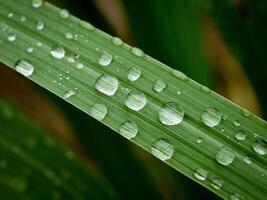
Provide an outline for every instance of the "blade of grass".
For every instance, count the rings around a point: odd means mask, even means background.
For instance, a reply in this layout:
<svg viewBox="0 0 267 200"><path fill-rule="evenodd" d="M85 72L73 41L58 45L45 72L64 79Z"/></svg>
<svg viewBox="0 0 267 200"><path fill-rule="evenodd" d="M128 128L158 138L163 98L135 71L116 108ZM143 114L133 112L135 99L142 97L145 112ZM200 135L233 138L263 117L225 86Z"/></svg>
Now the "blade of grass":
<svg viewBox="0 0 267 200"><path fill-rule="evenodd" d="M45 134L35 125L29 120L19 113L12 107L0 99L0 171L1 169L0 182L1 188L9 188L1 193L1 197L7 197L7 199L52 199L56 198L71 199L116 199L114 194L112 194L112 188L101 180L97 179L89 173L75 157L71 151L64 148Z"/></svg>
<svg viewBox="0 0 267 200"><path fill-rule="evenodd" d="M0 27L2 31L2 41L0 55L2 62L26 75L32 80L56 94L85 112L100 120L112 129L128 138L131 136L132 141L153 154L177 170L224 198L264 199L266 195L266 162L266 145L267 129L266 122L262 120L192 80L182 73L172 69L146 55L140 50L126 45L88 24L47 3L37 8L32 7L32 1L13 0L15 1L0 2L2 8L0 12ZM132 67L139 68L142 73L140 78L134 82L127 80L127 74ZM159 79L165 81L168 85L162 92L156 92L153 88L154 82ZM43 20L46 26L44 30L38 32L35 28L36 20ZM63 37L66 32L71 32L80 36L75 40L68 40ZM137 91L145 93L147 99L145 107L139 111L133 111L140 109L144 104L143 95L133 95L132 91ZM85 66L70 64L68 58L75 55L78 63L83 63ZM31 54L25 51L29 45L33 46L38 43ZM239 130L243 131L246 137L244 141L240 140ZM26 16L27 22L23 23L19 20L22 15ZM175 109L173 104L165 104L171 101L180 106ZM63 59L55 59L63 57L63 46L66 54ZM31 66L35 68L32 75ZM250 163L247 156L252 159ZM9 16L11 11L14 16Z"/></svg>

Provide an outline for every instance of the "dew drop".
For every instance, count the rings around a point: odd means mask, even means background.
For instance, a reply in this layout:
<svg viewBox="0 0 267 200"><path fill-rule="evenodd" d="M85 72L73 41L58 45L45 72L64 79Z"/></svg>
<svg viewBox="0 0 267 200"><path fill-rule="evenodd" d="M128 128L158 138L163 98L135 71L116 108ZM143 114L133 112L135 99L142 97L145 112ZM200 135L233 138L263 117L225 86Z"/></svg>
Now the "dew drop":
<svg viewBox="0 0 267 200"><path fill-rule="evenodd" d="M130 121L125 121L127 122L122 123L119 128L119 133L125 137L125 138L130 139L134 138L137 135L138 131L138 127L134 122Z"/></svg>
<svg viewBox="0 0 267 200"><path fill-rule="evenodd" d="M229 200L245 200L245 198L238 193L234 193L230 195Z"/></svg>
<svg viewBox="0 0 267 200"><path fill-rule="evenodd" d="M7 16L10 18L11 18L15 15L11 12L9 12Z"/></svg>
<svg viewBox="0 0 267 200"><path fill-rule="evenodd" d="M199 143L199 144L203 142L203 138L202 137L198 137L197 139L197 143Z"/></svg>
<svg viewBox="0 0 267 200"><path fill-rule="evenodd" d="M107 107L105 105L97 103L94 104L94 105L89 108L88 113L90 115L94 118L100 121L104 119L107 114L108 110L107 112Z"/></svg>
<svg viewBox="0 0 267 200"><path fill-rule="evenodd" d="M218 125L219 125L220 122L222 118L222 115L218 109L211 107L209 108L205 111L202 114L202 122L206 125L210 127L214 127Z"/></svg>
<svg viewBox="0 0 267 200"><path fill-rule="evenodd" d="M221 179L217 178L213 178L211 181L210 185L215 189L220 190L223 184L223 181Z"/></svg>
<svg viewBox="0 0 267 200"><path fill-rule="evenodd" d="M12 33L7 36L8 41L12 42L16 40L16 35Z"/></svg>
<svg viewBox="0 0 267 200"><path fill-rule="evenodd" d="M42 6L43 5L43 1L41 0L32 0L32 5L34 8L38 8Z"/></svg>
<svg viewBox="0 0 267 200"><path fill-rule="evenodd" d="M189 80L189 77L183 73L177 70L172 69L171 72L174 76L179 78L180 79L185 81Z"/></svg>
<svg viewBox="0 0 267 200"><path fill-rule="evenodd" d="M176 93L178 94L176 95L181 95L183 93L179 90L178 89Z"/></svg>
<svg viewBox="0 0 267 200"><path fill-rule="evenodd" d="M105 75L100 76L100 78L98 78L95 84L95 88L100 92L108 96L113 96L116 92L118 88L119 84L119 82L117 78L113 76L108 74L103 74Z"/></svg>
<svg viewBox="0 0 267 200"><path fill-rule="evenodd" d="M94 30L95 28L93 25L85 21L80 20L82 21L80 21L80 26L88 30Z"/></svg>
<svg viewBox="0 0 267 200"><path fill-rule="evenodd" d="M15 70L19 73L27 77L31 76L32 75L34 71L34 67L33 66L29 61L22 59L18 61L17 61L15 65Z"/></svg>
<svg viewBox="0 0 267 200"><path fill-rule="evenodd" d="M184 114L184 110L183 110L178 106L174 103L173 102L169 102L162 107L159 112L159 120L160 120L162 124L167 125L176 125L182 122L183 120Z"/></svg>
<svg viewBox="0 0 267 200"><path fill-rule="evenodd" d="M158 158L163 161L170 159L173 155L174 151L174 148L170 141L167 139L158 139L152 144L151 149L151 153Z"/></svg>
<svg viewBox="0 0 267 200"><path fill-rule="evenodd" d="M43 21L39 21L35 24L37 25L35 26L37 30L43 30L45 26L45 23Z"/></svg>
<svg viewBox="0 0 267 200"><path fill-rule="evenodd" d="M61 59L65 56L65 49L61 46L53 46L50 51L50 53L54 58Z"/></svg>
<svg viewBox="0 0 267 200"><path fill-rule="evenodd" d="M253 144L252 148L253 146L253 149L257 154L262 155L266 155L267 151L267 145L265 141L263 140L258 140Z"/></svg>
<svg viewBox="0 0 267 200"><path fill-rule="evenodd" d="M76 91L72 90L70 90L63 95L63 99L67 99L72 96L76 95Z"/></svg>
<svg viewBox="0 0 267 200"><path fill-rule="evenodd" d="M208 87L201 85L200 88L203 92L208 93L212 92L211 91Z"/></svg>
<svg viewBox="0 0 267 200"><path fill-rule="evenodd" d="M203 181L206 180L207 176L208 176L208 172L204 169L202 168L197 169L194 173L194 177L199 180Z"/></svg>
<svg viewBox="0 0 267 200"><path fill-rule="evenodd" d="M25 22L27 19L25 16L21 16L20 20L21 22Z"/></svg>
<svg viewBox="0 0 267 200"><path fill-rule="evenodd" d="M66 32L65 34L65 38L68 39L73 39L73 34L69 32Z"/></svg>
<svg viewBox="0 0 267 200"><path fill-rule="evenodd" d="M141 70L137 68L133 67L134 68L130 68L127 74L127 76L128 80L133 81L135 81L139 79L141 75Z"/></svg>
<svg viewBox="0 0 267 200"><path fill-rule="evenodd" d="M115 45L119 46L123 44L123 42L120 38L116 37L113 37L112 39L112 43Z"/></svg>
<svg viewBox="0 0 267 200"><path fill-rule="evenodd" d="M98 63L102 66L106 66L110 65L111 61L112 63L113 56L110 54L106 52L102 52L104 53L101 53L98 59Z"/></svg>
<svg viewBox="0 0 267 200"><path fill-rule="evenodd" d="M25 50L29 53L32 53L34 49L33 47L29 47Z"/></svg>
<svg viewBox="0 0 267 200"><path fill-rule="evenodd" d="M146 103L147 105L147 100L145 94L141 92L136 91L132 91L132 93L131 91L125 100L125 105L129 108L135 111L138 111L145 107Z"/></svg>
<svg viewBox="0 0 267 200"><path fill-rule="evenodd" d="M251 158L247 156L246 155L243 159L243 161L247 164L251 164L252 162Z"/></svg>
<svg viewBox="0 0 267 200"><path fill-rule="evenodd" d="M70 15L69 11L65 9L61 9L59 12L59 14L60 18L65 19L69 17Z"/></svg>
<svg viewBox="0 0 267 200"><path fill-rule="evenodd" d="M163 91L167 86L167 83L161 80L157 80L154 84L153 89L155 90L153 91L159 92Z"/></svg>
<svg viewBox="0 0 267 200"><path fill-rule="evenodd" d="M76 66L77 69L81 69L84 68L84 64L82 63L77 63Z"/></svg>
<svg viewBox="0 0 267 200"><path fill-rule="evenodd" d="M68 56L67 58L67 62L72 63L76 62L75 61L75 58L71 56Z"/></svg>
<svg viewBox="0 0 267 200"><path fill-rule="evenodd" d="M240 130L238 130L235 135L235 137L236 139L241 141L245 139L246 137L246 133L245 135L244 131Z"/></svg>
<svg viewBox="0 0 267 200"><path fill-rule="evenodd" d="M233 161L235 157L235 156L234 152L230 149L226 147L223 147L219 149L216 155L216 158L217 162L221 164L222 165L226 165L224 166L230 165Z"/></svg>
<svg viewBox="0 0 267 200"><path fill-rule="evenodd" d="M139 57L145 56L144 55L144 53L141 49L134 47L132 48L131 49L131 53Z"/></svg>

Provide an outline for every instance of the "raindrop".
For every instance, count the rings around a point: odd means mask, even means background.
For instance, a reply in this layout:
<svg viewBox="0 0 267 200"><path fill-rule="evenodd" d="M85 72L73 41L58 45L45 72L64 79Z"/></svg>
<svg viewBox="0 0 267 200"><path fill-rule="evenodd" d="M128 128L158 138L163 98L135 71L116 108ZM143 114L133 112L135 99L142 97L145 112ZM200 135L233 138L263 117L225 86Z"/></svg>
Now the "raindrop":
<svg viewBox="0 0 267 200"><path fill-rule="evenodd" d="M61 59L65 56L65 49L61 46L53 46L50 51L50 53L54 58Z"/></svg>
<svg viewBox="0 0 267 200"><path fill-rule="evenodd" d="M77 63L76 66L77 69L81 69L84 68L84 64L82 63Z"/></svg>
<svg viewBox="0 0 267 200"><path fill-rule="evenodd" d="M66 32L65 34L65 38L68 39L73 39L73 34L69 32Z"/></svg>
<svg viewBox="0 0 267 200"><path fill-rule="evenodd" d="M152 144L151 149L151 153L158 158L163 161L170 159L173 155L174 151L174 148L170 141L166 139L158 139Z"/></svg>
<svg viewBox="0 0 267 200"><path fill-rule="evenodd" d="M110 54L106 52L102 52L104 53L101 53L98 59L98 63L102 66L106 66L110 65L111 61L112 63L113 56Z"/></svg>
<svg viewBox="0 0 267 200"><path fill-rule="evenodd" d="M134 47L132 48L131 49L131 53L139 57L145 56L144 55L144 53L141 49Z"/></svg>
<svg viewBox="0 0 267 200"><path fill-rule="evenodd" d="M25 50L29 53L32 53L34 49L33 47L29 47Z"/></svg>
<svg viewBox="0 0 267 200"><path fill-rule="evenodd" d="M251 164L252 162L251 158L247 156L246 155L243 159L243 161L247 164Z"/></svg>
<svg viewBox="0 0 267 200"><path fill-rule="evenodd" d="M75 62L75 58L71 56L69 56L68 55L67 60L69 63L74 63Z"/></svg>
<svg viewBox="0 0 267 200"><path fill-rule="evenodd" d="M61 9L59 12L59 14L60 18L65 19L69 17L70 15L69 11L65 9Z"/></svg>
<svg viewBox="0 0 267 200"><path fill-rule="evenodd" d="M119 133L125 137L125 138L130 139L134 138L137 135L138 131L138 127L134 122L130 121L125 121L127 122L122 123L119 128Z"/></svg>
<svg viewBox="0 0 267 200"><path fill-rule="evenodd" d="M34 8L38 8L42 6L43 5L43 1L41 0L32 0L32 5Z"/></svg>
<svg viewBox="0 0 267 200"><path fill-rule="evenodd" d="M202 114L202 122L206 125L210 127L214 127L218 125L219 125L220 122L222 118L222 115L218 109L211 107L209 108L205 111Z"/></svg>
<svg viewBox="0 0 267 200"><path fill-rule="evenodd" d="M112 43L115 45L119 46L123 44L123 42L120 38L116 37L113 37L112 39Z"/></svg>
<svg viewBox="0 0 267 200"><path fill-rule="evenodd" d="M253 146L253 149L257 154L262 155L266 155L267 151L267 143L263 140L258 140L253 144L252 148Z"/></svg>
<svg viewBox="0 0 267 200"><path fill-rule="evenodd" d="M7 36L8 41L12 42L16 40L16 35L12 33Z"/></svg>
<svg viewBox="0 0 267 200"><path fill-rule="evenodd" d="M97 80L95 84L95 88L100 92L108 96L113 96L116 92L118 88L119 84L119 83L118 79L114 76L107 74L103 74L105 75L100 76Z"/></svg>
<svg viewBox="0 0 267 200"><path fill-rule="evenodd" d="M235 156L234 152L230 149L226 147L223 147L219 149L216 155L216 158L217 162L221 164L222 165L226 165L224 166L230 165L233 161L235 157Z"/></svg>
<svg viewBox="0 0 267 200"><path fill-rule="evenodd" d="M85 21L82 21L81 19L80 23L81 27L82 27L88 30L94 30L95 28L93 25Z"/></svg>
<svg viewBox="0 0 267 200"><path fill-rule="evenodd" d="M181 95L183 93L179 90L178 89L176 93L178 94L176 95Z"/></svg>
<svg viewBox="0 0 267 200"><path fill-rule="evenodd" d="M14 16L14 15L12 12L8 13L7 17L8 16L10 18Z"/></svg>
<svg viewBox="0 0 267 200"><path fill-rule="evenodd" d="M176 125L182 122L183 120L184 114L184 110L183 110L178 106L174 103L173 102L169 102L162 107L159 112L159 120L160 120L162 124L167 125Z"/></svg>
<svg viewBox="0 0 267 200"><path fill-rule="evenodd" d="M131 91L125 100L125 105L129 108L135 111L138 111L145 107L146 103L147 105L147 100L145 94L141 92L136 91L132 91L132 93Z"/></svg>
<svg viewBox="0 0 267 200"><path fill-rule="evenodd" d="M229 200L245 200L245 198L238 193L234 193L230 195Z"/></svg>
<svg viewBox="0 0 267 200"><path fill-rule="evenodd" d="M189 81L189 77L183 73L177 70L172 69L171 72L174 76L179 78L179 79L187 81L188 79Z"/></svg>
<svg viewBox="0 0 267 200"><path fill-rule="evenodd" d="M133 67L134 68L130 68L127 74L127 76L128 80L133 81L135 81L139 79L141 75L141 70L137 68Z"/></svg>
<svg viewBox="0 0 267 200"><path fill-rule="evenodd" d="M39 21L35 24L37 25L35 26L37 30L43 30L45 26L45 25L43 21Z"/></svg>
<svg viewBox="0 0 267 200"><path fill-rule="evenodd" d="M90 115L94 118L100 121L104 119L107 114L108 110L107 112L107 107L105 105L97 103L94 104L94 105L89 108L88 113Z"/></svg>
<svg viewBox="0 0 267 200"><path fill-rule="evenodd" d="M76 95L76 91L72 90L70 90L63 95L63 99L67 99L72 96Z"/></svg>
<svg viewBox="0 0 267 200"><path fill-rule="evenodd" d="M194 173L194 177L199 180L202 181L206 180L207 176L208 176L208 172L204 169L202 168L197 169Z"/></svg>
<svg viewBox="0 0 267 200"><path fill-rule="evenodd" d="M213 178L211 181L210 185L215 189L220 190L223 184L223 181L218 178Z"/></svg>
<svg viewBox="0 0 267 200"><path fill-rule="evenodd" d="M240 130L238 130L235 135L235 137L236 139L241 141L245 139L246 137L246 133L245 135L244 131Z"/></svg>
<svg viewBox="0 0 267 200"><path fill-rule="evenodd" d="M15 65L15 70L19 73L27 77L31 76L32 75L34 71L34 67L33 66L29 61L22 59L20 60L18 60Z"/></svg>
<svg viewBox="0 0 267 200"><path fill-rule="evenodd" d="M163 91L167 86L167 82L166 84L165 82L161 80L157 80L154 84L153 89L155 90L153 91L159 92Z"/></svg>

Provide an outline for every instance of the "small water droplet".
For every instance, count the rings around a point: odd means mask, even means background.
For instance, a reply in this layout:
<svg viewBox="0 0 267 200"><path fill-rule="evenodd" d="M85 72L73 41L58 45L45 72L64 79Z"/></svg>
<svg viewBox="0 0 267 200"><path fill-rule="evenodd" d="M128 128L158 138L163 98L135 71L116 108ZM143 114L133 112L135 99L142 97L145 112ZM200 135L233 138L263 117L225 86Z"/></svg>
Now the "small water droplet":
<svg viewBox="0 0 267 200"><path fill-rule="evenodd" d="M43 30L45 26L45 23L42 21L37 21L36 26L35 26L37 30Z"/></svg>
<svg viewBox="0 0 267 200"><path fill-rule="evenodd" d="M137 68L133 67L134 68L130 68L127 74L127 76L128 80L133 81L135 81L139 79L141 75L141 70Z"/></svg>
<svg viewBox="0 0 267 200"><path fill-rule="evenodd" d="M246 133L245 135L244 131L240 130L238 130L235 135L235 137L236 139L241 141L245 139L246 137Z"/></svg>
<svg viewBox="0 0 267 200"><path fill-rule="evenodd" d="M43 45L42 44L41 42L37 42L37 46L39 47Z"/></svg>
<svg viewBox="0 0 267 200"><path fill-rule="evenodd" d="M243 159L243 161L247 164L251 164L252 162L251 158L247 156L246 155Z"/></svg>
<svg viewBox="0 0 267 200"><path fill-rule="evenodd" d="M138 127L134 122L130 121L125 121L127 122L122 123L119 128L119 133L125 137L125 138L130 139L134 138L137 135L138 131Z"/></svg>
<svg viewBox="0 0 267 200"><path fill-rule="evenodd" d="M32 0L32 5L34 8L38 8L42 6L43 5L43 1L41 0Z"/></svg>
<svg viewBox="0 0 267 200"><path fill-rule="evenodd" d="M98 63L102 66L106 66L110 65L111 61L112 63L113 56L110 54L106 52L104 52L100 54L98 59Z"/></svg>
<svg viewBox="0 0 267 200"><path fill-rule="evenodd" d="M153 91L159 92L163 91L167 86L167 83L161 80L157 80L154 84L153 89L155 90Z"/></svg>
<svg viewBox="0 0 267 200"><path fill-rule="evenodd" d="M239 125L240 127L240 122L239 121L235 121L233 122L234 126L238 127Z"/></svg>
<svg viewBox="0 0 267 200"><path fill-rule="evenodd" d="M147 105L147 100L145 94L141 92L136 91L132 91L132 93L131 91L125 100L125 105L129 108L135 111L138 111L145 107L146 103Z"/></svg>
<svg viewBox="0 0 267 200"><path fill-rule="evenodd" d="M61 59L65 56L65 49L61 46L53 46L50 51L50 53L54 58Z"/></svg>
<svg viewBox="0 0 267 200"><path fill-rule="evenodd" d="M167 139L158 139L152 144L151 149L151 153L158 158L163 161L170 159L173 155L174 151L174 148L170 141Z"/></svg>
<svg viewBox="0 0 267 200"><path fill-rule="evenodd" d="M183 73L177 70L172 69L171 72L174 76L179 78L180 79L185 81L189 80L189 77Z"/></svg>
<svg viewBox="0 0 267 200"><path fill-rule="evenodd" d="M82 27L88 30L94 30L95 28L93 25L85 21L82 21L81 19L80 23L81 27Z"/></svg>
<svg viewBox="0 0 267 200"><path fill-rule="evenodd" d="M9 12L7 16L10 18L11 18L15 15L11 12Z"/></svg>
<svg viewBox="0 0 267 200"><path fill-rule="evenodd" d="M208 93L212 92L211 91L208 87L201 85L200 88L203 92Z"/></svg>
<svg viewBox="0 0 267 200"><path fill-rule="evenodd" d="M9 34L7 37L8 41L12 42L16 40L16 35L13 33Z"/></svg>
<svg viewBox="0 0 267 200"><path fill-rule="evenodd" d="M234 193L230 195L229 200L245 200L245 198L238 193Z"/></svg>
<svg viewBox="0 0 267 200"><path fill-rule="evenodd" d="M223 181L221 179L217 178L213 178L211 181L210 185L215 189L220 190L223 184Z"/></svg>
<svg viewBox="0 0 267 200"><path fill-rule="evenodd" d="M97 80L95 84L95 88L100 92L108 96L113 96L116 92L118 88L119 84L119 82L117 78L113 76L108 74L103 74L105 75L100 76Z"/></svg>
<svg viewBox="0 0 267 200"><path fill-rule="evenodd" d="M20 20L21 22L25 22L27 19L25 16L21 16Z"/></svg>
<svg viewBox="0 0 267 200"><path fill-rule="evenodd" d="M65 34L65 38L68 39L73 39L73 34L69 32L66 32Z"/></svg>
<svg viewBox="0 0 267 200"><path fill-rule="evenodd" d="M179 90L177 90L177 95L181 95L183 93Z"/></svg>
<svg viewBox="0 0 267 200"><path fill-rule="evenodd" d="M61 9L59 12L59 14L60 18L65 19L67 19L70 15L69 11L65 9Z"/></svg>
<svg viewBox="0 0 267 200"><path fill-rule="evenodd" d="M76 91L72 90L67 91L63 96L63 99L67 99L72 96L76 95Z"/></svg>
<svg viewBox="0 0 267 200"><path fill-rule="evenodd" d="M220 122L222 118L222 115L218 109L211 107L209 108L205 111L202 114L202 122L206 125L210 127L214 127L218 125L219 125Z"/></svg>
<svg viewBox="0 0 267 200"><path fill-rule="evenodd" d="M72 63L73 63L75 62L75 58L71 56L69 56L65 59L67 59L67 62Z"/></svg>
<svg viewBox="0 0 267 200"><path fill-rule="evenodd" d="M82 63L77 63L76 66L77 69L81 69L84 68L84 64Z"/></svg>
<svg viewBox="0 0 267 200"><path fill-rule="evenodd" d="M225 166L229 165L233 162L235 157L235 153L230 149L226 147L223 147L219 149L216 155L216 158L217 162L221 164L221 165L225 165Z"/></svg>
<svg viewBox="0 0 267 200"><path fill-rule="evenodd" d="M248 117L252 115L253 114L249 111L245 109L243 109L243 115L246 117Z"/></svg>
<svg viewBox="0 0 267 200"><path fill-rule="evenodd" d="M253 149L257 154L262 155L266 155L267 151L267 144L264 140L260 139L258 140L254 143L252 147L253 147Z"/></svg>
<svg viewBox="0 0 267 200"><path fill-rule="evenodd" d="M112 39L112 43L115 45L119 46L123 44L123 42L120 38L116 37L113 37Z"/></svg>
<svg viewBox="0 0 267 200"><path fill-rule="evenodd" d="M203 142L203 138L202 137L198 137L197 139L197 143L202 143Z"/></svg>
<svg viewBox="0 0 267 200"><path fill-rule="evenodd" d="M33 66L29 61L22 59L18 61L17 61L15 65L15 70L19 73L27 77L31 76L32 75L34 71L34 67Z"/></svg>
<svg viewBox="0 0 267 200"><path fill-rule="evenodd" d="M100 121L104 119L107 114L108 110L107 112L107 107L105 105L97 103L94 104L94 105L89 108L88 113L90 115L94 118Z"/></svg>
<svg viewBox="0 0 267 200"><path fill-rule="evenodd" d="M199 180L203 181L206 180L206 179L208 175L208 171L202 168L197 169L194 173L194 177Z"/></svg>
<svg viewBox="0 0 267 200"><path fill-rule="evenodd" d="M32 53L34 49L33 47L29 47L25 50L29 53Z"/></svg>
<svg viewBox="0 0 267 200"><path fill-rule="evenodd" d="M182 122L183 120L184 114L184 110L183 110L178 106L174 103L173 102L169 102L162 107L159 112L159 118L162 124L167 125L176 125Z"/></svg>
<svg viewBox="0 0 267 200"><path fill-rule="evenodd" d="M144 53L141 49L134 47L132 48L131 49L131 53L139 57L145 56L144 55Z"/></svg>

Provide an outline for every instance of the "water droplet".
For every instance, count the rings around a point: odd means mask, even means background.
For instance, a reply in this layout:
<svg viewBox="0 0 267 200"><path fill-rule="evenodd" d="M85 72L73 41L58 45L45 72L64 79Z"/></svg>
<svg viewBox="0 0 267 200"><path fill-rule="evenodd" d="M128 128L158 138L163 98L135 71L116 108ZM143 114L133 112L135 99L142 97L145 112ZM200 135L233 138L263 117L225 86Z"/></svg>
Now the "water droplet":
<svg viewBox="0 0 267 200"><path fill-rule="evenodd" d="M131 49L131 53L139 57L145 56L144 55L144 53L141 49L134 47L132 48Z"/></svg>
<svg viewBox="0 0 267 200"><path fill-rule="evenodd" d="M198 137L197 139L197 143L202 143L203 142L203 138L202 137Z"/></svg>
<svg viewBox="0 0 267 200"><path fill-rule="evenodd" d="M25 16L21 16L20 20L21 22L25 22L27 19Z"/></svg>
<svg viewBox="0 0 267 200"><path fill-rule="evenodd" d="M11 12L9 12L7 16L10 18L11 18L15 15Z"/></svg>
<svg viewBox="0 0 267 200"><path fill-rule="evenodd" d="M154 84L153 89L157 92L161 92L162 91L167 87L167 83L165 83L165 82L161 80L157 80Z"/></svg>
<svg viewBox="0 0 267 200"><path fill-rule="evenodd" d="M32 75L34 71L34 67L33 66L29 61L22 59L18 61L17 61L15 65L15 70L19 73L27 77L31 76Z"/></svg>
<svg viewBox="0 0 267 200"><path fill-rule="evenodd" d="M108 96L113 96L116 92L118 88L119 84L119 82L117 78L113 76L108 74L103 74L105 75L100 76L100 78L98 78L95 84L95 88L100 92Z"/></svg>
<svg viewBox="0 0 267 200"><path fill-rule="evenodd" d="M165 161L166 160L170 159L173 155L174 151L174 148L170 141L167 139L158 139L152 144L151 149L151 153L155 156L161 160Z"/></svg>
<svg viewBox="0 0 267 200"><path fill-rule="evenodd" d="M37 45L39 47L43 46L42 45L42 43L41 42L37 42L36 46Z"/></svg>
<svg viewBox="0 0 267 200"><path fill-rule="evenodd" d="M211 91L208 87L201 85L200 88L203 92L208 93L212 92Z"/></svg>
<svg viewBox="0 0 267 200"><path fill-rule="evenodd" d="M160 120L162 124L167 125L176 125L182 122L183 120L184 114L184 110L183 110L178 106L174 103L173 102L169 102L162 107L159 112L159 120Z"/></svg>
<svg viewBox="0 0 267 200"><path fill-rule="evenodd" d="M245 200L245 198L238 193L234 193L230 195L229 200Z"/></svg>
<svg viewBox="0 0 267 200"><path fill-rule="evenodd" d="M104 119L107 114L108 110L107 112L107 107L105 105L97 103L94 104L94 105L89 108L88 113L90 115L94 118L100 121Z"/></svg>
<svg viewBox="0 0 267 200"><path fill-rule="evenodd" d="M32 53L34 49L33 47L29 47L25 50L29 53Z"/></svg>
<svg viewBox="0 0 267 200"><path fill-rule="evenodd" d="M95 28L93 25L85 21L82 21L81 19L80 23L81 27L82 27L88 30L94 30Z"/></svg>
<svg viewBox="0 0 267 200"><path fill-rule="evenodd" d="M68 39L73 39L73 34L69 32L66 32L65 34L65 38Z"/></svg>
<svg viewBox="0 0 267 200"><path fill-rule="evenodd" d="M138 127L134 122L130 121L125 121L127 122L122 123L119 128L119 133L125 137L125 138L130 139L134 138L137 135L138 131Z"/></svg>
<svg viewBox="0 0 267 200"><path fill-rule="evenodd" d="M37 30L43 30L45 26L45 23L43 21L39 21L35 24L37 25L35 26Z"/></svg>
<svg viewBox="0 0 267 200"><path fill-rule="evenodd" d="M235 137L236 139L241 141L245 139L246 137L246 133L245 135L244 131L240 130L238 130L235 135Z"/></svg>
<svg viewBox="0 0 267 200"><path fill-rule="evenodd" d="M50 51L50 53L54 58L61 59L65 56L65 49L61 46L53 46Z"/></svg>
<svg viewBox="0 0 267 200"><path fill-rule="evenodd" d="M63 99L67 99L72 96L76 95L76 91L72 90L70 90L64 94Z"/></svg>
<svg viewBox="0 0 267 200"><path fill-rule="evenodd" d="M38 8L42 6L43 5L43 1L41 0L32 0L32 5L34 8Z"/></svg>
<svg viewBox="0 0 267 200"><path fill-rule="evenodd" d="M128 80L133 81L135 81L139 79L141 75L141 70L137 68L133 67L134 68L130 68L127 74L127 76Z"/></svg>
<svg viewBox="0 0 267 200"><path fill-rule="evenodd" d="M234 126L238 127L239 125L240 127L240 122L239 121L235 121L233 122Z"/></svg>
<svg viewBox="0 0 267 200"><path fill-rule="evenodd" d="M251 158L247 156L246 155L243 159L243 161L247 164L251 164L252 162Z"/></svg>
<svg viewBox="0 0 267 200"><path fill-rule="evenodd" d="M172 69L171 72L174 76L179 78L179 79L187 81L188 79L189 81L189 77L183 73L177 70Z"/></svg>
<svg viewBox="0 0 267 200"><path fill-rule="evenodd" d="M67 60L69 63L74 63L75 62L75 58L71 56L69 56L68 55Z"/></svg>
<svg viewBox="0 0 267 200"><path fill-rule="evenodd" d="M208 172L204 169L202 168L197 169L194 173L194 177L199 180L203 181L206 180L207 176L208 176Z"/></svg>
<svg viewBox="0 0 267 200"><path fill-rule="evenodd" d="M116 37L113 37L112 39L112 43L115 45L119 46L123 44L123 42L120 38Z"/></svg>
<svg viewBox="0 0 267 200"><path fill-rule="evenodd" d="M211 181L210 185L215 189L220 190L223 184L223 181L218 178L213 178Z"/></svg>
<svg viewBox="0 0 267 200"><path fill-rule="evenodd" d="M243 115L246 117L248 117L252 115L253 114L249 111L245 109L243 109Z"/></svg>
<svg viewBox="0 0 267 200"><path fill-rule="evenodd" d="M211 107L209 108L205 111L202 113L202 122L206 125L210 127L214 127L218 125L220 122L222 118L222 115L218 109Z"/></svg>
<svg viewBox="0 0 267 200"><path fill-rule="evenodd" d="M267 151L267 143L263 140L258 140L253 144L252 148L253 146L253 149L257 154L262 155L266 155Z"/></svg>
<svg viewBox="0 0 267 200"><path fill-rule="evenodd" d="M61 9L59 12L59 14L60 18L65 19L69 17L70 15L69 11L65 9Z"/></svg>
<svg viewBox="0 0 267 200"><path fill-rule="evenodd" d="M219 149L216 155L216 158L217 162L221 164L222 165L226 165L224 166L230 165L233 161L235 157L235 156L234 152L230 149L226 147L223 147Z"/></svg>
<svg viewBox="0 0 267 200"><path fill-rule="evenodd" d="M8 41L12 42L16 40L16 35L12 33L7 36Z"/></svg>
<svg viewBox="0 0 267 200"><path fill-rule="evenodd" d="M179 90L177 90L177 95L181 95L183 93Z"/></svg>
<svg viewBox="0 0 267 200"><path fill-rule="evenodd" d="M81 69L84 68L84 64L82 63L77 63L76 66L77 69Z"/></svg>
<svg viewBox="0 0 267 200"><path fill-rule="evenodd" d="M98 59L98 63L102 66L106 66L110 65L111 61L112 63L113 56L110 54L106 52L102 52L104 53L101 53Z"/></svg>
<svg viewBox="0 0 267 200"><path fill-rule="evenodd" d="M145 106L147 102L147 100L145 94L141 92L135 91L130 92L129 94L125 100L125 105L129 108L135 111L138 111L145 107Z"/></svg>

